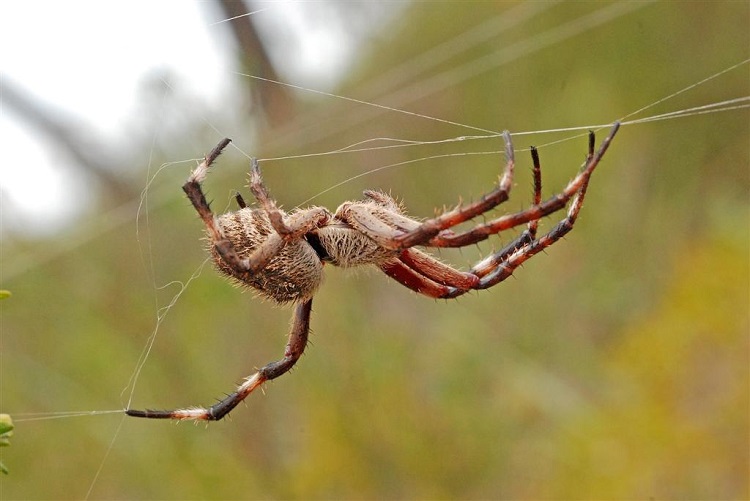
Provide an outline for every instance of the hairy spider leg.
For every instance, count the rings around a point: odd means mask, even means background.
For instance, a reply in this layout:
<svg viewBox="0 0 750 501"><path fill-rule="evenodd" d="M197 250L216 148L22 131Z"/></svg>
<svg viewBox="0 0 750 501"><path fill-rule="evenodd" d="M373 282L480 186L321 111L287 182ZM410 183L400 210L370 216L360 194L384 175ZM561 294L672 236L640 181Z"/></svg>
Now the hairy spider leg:
<svg viewBox="0 0 750 501"><path fill-rule="evenodd" d="M275 201L271 198L267 189L262 181L258 160L255 158L251 158L251 167L249 187L252 193L267 215L275 231L284 239L288 240L296 236L293 231L284 221L283 212L278 209ZM302 233L307 233L307 229Z"/></svg>
<svg viewBox="0 0 750 501"><path fill-rule="evenodd" d="M263 267L284 245L284 239L277 235L267 239L262 246L257 249L252 256L243 259L238 256L231 242L225 238L223 232L219 226L202 189L201 184L205 179L209 168L232 140L225 138L211 151L191 174L183 186L183 190L203 221L213 244L216 250L225 262L239 272L254 274Z"/></svg>
<svg viewBox="0 0 750 501"><path fill-rule="evenodd" d="M413 248L404 250L397 257L380 264L379 268L387 275L406 287L429 297L438 298L446 297L453 293L455 289L466 290L474 288L479 282L479 277L471 273L458 270L419 250Z"/></svg>
<svg viewBox="0 0 750 501"><path fill-rule="evenodd" d="M592 165L596 166L606 150L619 125L617 122L612 131L602 144L596 155L593 154L594 144L594 132L589 132L589 150L583 172L588 171L589 175L585 177L584 181L573 198L566 217L556 225L545 235L509 252L510 246L486 258L473 267L470 272L482 277L475 289L487 289L507 279L524 262L553 244L572 230L580 212L593 168L588 168ZM456 289L447 298L454 298L466 292Z"/></svg>
<svg viewBox="0 0 750 501"><path fill-rule="evenodd" d="M545 217L565 207L572 197L580 190L583 185L588 183L593 172L606 152L620 126L620 122L615 122L608 135L602 142L596 154L591 153L595 137L593 132L589 133L589 153L578 175L568 183L562 192L540 203L518 212L501 216L495 219L478 225L462 233L454 233L450 231L442 232L421 245L432 247L461 247L469 245L485 240L490 236L519 225Z"/></svg>
<svg viewBox="0 0 750 501"><path fill-rule="evenodd" d="M330 217L325 208L309 212L303 216L292 216L290 221L285 221L283 212L278 209L274 201L269 197L267 189L263 185L257 160L253 158L251 164L250 187L253 194L266 212L277 233L268 235L265 241L246 258L239 258L230 240L225 237L204 195L201 185L207 175L208 169L231 141L230 139L223 139L204 159L202 163L193 171L182 188L206 226L210 238L216 250L223 260L240 275L252 275L257 273L293 239L300 239L308 232L324 223ZM246 205L239 193L235 198L240 206Z"/></svg>
<svg viewBox="0 0 750 501"><path fill-rule="evenodd" d="M518 249L510 255L499 260L493 255L484 260L471 270L478 273L481 268L484 275L475 289L484 289L489 288L507 279L524 262L553 244L572 230L576 221L586 193L588 182L582 186L572 202L566 218L561 221L545 235ZM461 291L450 295L451 298L462 294L466 291Z"/></svg>
<svg viewBox="0 0 750 501"><path fill-rule="evenodd" d="M471 272L483 277L489 273L518 249L532 244L536 238L539 219L532 219L527 225L527 230L515 241L510 243L503 249L486 258L472 268ZM531 150L533 165L535 193L534 196L536 206L540 205L541 201L541 173L539 157L536 148L532 146ZM595 140L595 135L593 131L589 131L588 138L588 152L584 163L581 170L584 171L594 158ZM579 191L579 195L586 190L590 177L589 177ZM579 211L582 203L582 195L579 204ZM572 220L574 221L577 215L577 210Z"/></svg>
<svg viewBox="0 0 750 501"><path fill-rule="evenodd" d="M541 204L542 190L541 166L538 152L535 146L530 146L533 168L532 167L533 180L533 190L534 194L533 199L533 205L537 205ZM531 220L527 225L527 232L532 239L535 238L538 228L539 220Z"/></svg>
<svg viewBox="0 0 750 501"><path fill-rule="evenodd" d="M127 409L125 414L135 417L161 419L190 420L218 421L224 417L256 389L267 381L274 379L288 372L297 362L306 348L308 339L312 299L308 299L296 306L292 327L288 339L283 358L277 361L269 363L244 380L233 393L208 408L194 407L172 410L139 410Z"/></svg>
<svg viewBox="0 0 750 501"><path fill-rule="evenodd" d="M561 238L573 228L582 204L591 174L605 152L619 126L617 122L610 133L602 144L598 152L594 155L595 137L593 132L589 133L588 153L580 174L568 186L579 186L573 197L567 217L541 238L536 240L539 219L564 207L550 204L546 207L541 202L541 166L536 148L531 148L534 184L534 204L531 209L542 207L541 215L526 221L522 220L512 226L527 222L527 229L517 238L502 249L481 261L468 272L462 272L416 249L406 249L399 256L380 265L381 270L404 286L427 296L437 298L455 298L471 290L486 289L506 279L525 261ZM556 201L560 199L559 195L549 200ZM529 213L529 209L514 215ZM581 177L580 186L576 180ZM571 197L564 197L565 203Z"/></svg>
<svg viewBox="0 0 750 501"><path fill-rule="evenodd" d="M466 291L476 288L482 275L476 273L460 271L415 248L405 250L396 258L380 265L380 269L389 276L408 288L425 295L434 298L455 297L459 291ZM520 247L532 241L535 237L538 226L538 220L533 220L528 223L526 231L502 250L499 254L508 255ZM536 148L532 146L531 151L533 166L533 174L534 204L539 204L541 200L541 170L539 158Z"/></svg>
<svg viewBox="0 0 750 501"><path fill-rule="evenodd" d="M274 229L281 237L285 241L299 240L311 231L325 224L330 218L330 213L325 209L320 207L307 209L304 213L294 213L288 215L278 208L276 203L270 195L262 180L259 165L257 159L253 158L251 162L251 170L249 188L267 215Z"/></svg>
<svg viewBox="0 0 750 501"><path fill-rule="evenodd" d="M527 223L527 229L520 234L517 238L507 244L499 251L494 254L500 261L518 249L532 242L536 237L539 224L539 219L533 219ZM542 198L542 188L541 165L537 148L531 145L530 150L532 159L533 191L533 205L540 205ZM593 133L589 133L589 153L587 157L587 163L593 155L594 139ZM480 278L484 276L488 271L474 267L470 272Z"/></svg>
<svg viewBox="0 0 750 501"><path fill-rule="evenodd" d="M515 163L514 152L510 132L504 131L502 135L505 143L506 166L495 189L485 194L477 200L466 205L459 205L452 210L447 211L436 217L423 221L416 228L396 236L385 247L395 249L404 249L424 244L444 230L474 218L494 208L508 200L512 185Z"/></svg>
<svg viewBox="0 0 750 501"><path fill-rule="evenodd" d="M228 138L223 138L210 153L205 156L203 160L191 173L187 181L183 186L183 190L186 194L201 218L204 222L213 239L219 241L222 237L221 232L217 225L213 214L202 190L200 184L205 179L208 169L215 161L222 152L232 141Z"/></svg>
<svg viewBox="0 0 750 501"><path fill-rule="evenodd" d="M538 228L539 219L533 219L527 223L527 229L515 240L506 245L503 249L495 253L489 258L482 261L485 265L494 263L495 265L503 261L514 252L522 247L530 244L536 239L536 235ZM531 152L533 165L534 205L537 206L541 204L541 193L542 189L541 178L541 166L537 149L532 145ZM588 139L588 151L586 160L583 165L582 170L591 162L594 156L595 140L595 134L589 130ZM487 275L495 266L480 266L477 264L470 272L475 274L480 277ZM582 189L585 191L585 185Z"/></svg>
<svg viewBox="0 0 750 501"><path fill-rule="evenodd" d="M183 190L205 224L209 236L216 250L229 265L238 270L255 271L249 259L241 259L236 253L231 243L224 235L218 224L200 185L205 179L209 168L215 161L221 153L230 143L232 139L224 138L217 145L191 173L187 181L183 186ZM282 242L272 241L268 244L280 247Z"/></svg>

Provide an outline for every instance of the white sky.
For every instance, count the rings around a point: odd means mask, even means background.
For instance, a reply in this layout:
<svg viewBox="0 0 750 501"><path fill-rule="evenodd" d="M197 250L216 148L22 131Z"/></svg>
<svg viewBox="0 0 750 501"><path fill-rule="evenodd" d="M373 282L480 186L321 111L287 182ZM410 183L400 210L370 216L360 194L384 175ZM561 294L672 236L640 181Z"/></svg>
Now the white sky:
<svg viewBox="0 0 750 501"><path fill-rule="evenodd" d="M169 69L193 95L203 96L210 102L221 97L230 67L220 37L226 36L226 27L212 24L212 19L218 21L219 12L208 2L167 0L122 2L81 0L0 2L0 85L7 79L42 100L77 116L106 138L116 136L136 108L137 91L146 76L155 70ZM0 165L0 189L2 193L2 220L6 227L18 228L17 220L29 225L34 232L48 232L53 225L66 223L81 206L65 199L66 182L64 172L45 141L39 139L7 109L0 107L0 144L4 157ZM333 83L332 75L338 75L350 54L335 30L310 27L299 4L288 2L266 2L272 7L256 14L270 24L275 23L289 31L289 38L296 38L295 51L286 73L293 80L295 75L305 74L307 83L317 75L316 85L324 89ZM76 198L85 197L85 192L76 193Z"/></svg>

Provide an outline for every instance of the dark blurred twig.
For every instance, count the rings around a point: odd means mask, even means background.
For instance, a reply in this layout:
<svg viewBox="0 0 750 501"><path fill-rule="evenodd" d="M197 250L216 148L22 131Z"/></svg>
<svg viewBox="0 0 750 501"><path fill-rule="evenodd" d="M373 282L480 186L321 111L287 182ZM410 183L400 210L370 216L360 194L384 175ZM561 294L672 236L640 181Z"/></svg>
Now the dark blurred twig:
<svg viewBox="0 0 750 501"><path fill-rule="evenodd" d="M113 160L111 149L105 144L98 143L89 127L66 113L36 99L20 87L3 78L1 85L1 97L4 106L26 123L35 131L45 136L57 146L63 149L73 160L76 167L95 178L105 191L107 199L117 205L133 197L138 191L135 187L124 181L117 166L120 162Z"/></svg>
<svg viewBox="0 0 750 501"><path fill-rule="evenodd" d="M230 29L239 49L238 59L244 72L271 80L280 80L271 59L253 22L253 16L243 15L252 11L243 0L215 0L225 19L231 19L226 24ZM270 84L266 85L258 85L251 83L252 87L250 91L253 104L259 104L265 117L271 126L279 126L291 119L293 108L293 97L284 87Z"/></svg>

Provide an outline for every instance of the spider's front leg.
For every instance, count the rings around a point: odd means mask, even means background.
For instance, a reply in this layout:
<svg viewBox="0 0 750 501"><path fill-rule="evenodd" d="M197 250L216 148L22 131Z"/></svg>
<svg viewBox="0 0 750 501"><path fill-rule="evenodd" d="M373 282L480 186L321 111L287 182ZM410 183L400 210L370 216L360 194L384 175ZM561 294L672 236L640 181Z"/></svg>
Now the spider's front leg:
<svg viewBox="0 0 750 501"><path fill-rule="evenodd" d="M467 272L461 272L413 248L402 251L400 255L381 264L381 270L408 288L431 297L440 298L455 298L471 290L486 289L508 278L518 266L554 243L572 230L581 208L591 174L605 153L619 127L619 123L615 123L609 134L595 154L594 132L589 133L589 144L587 156L581 171L568 185L562 193L554 196L545 202L541 202L541 169L538 152L535 148L531 148L534 182L534 203L531 208L484 223L462 233L443 232L429 241L428 245L439 247L457 247L478 242L501 230L528 223L525 231L502 249L479 262ZM550 231L537 239L539 219L564 207L572 196L572 201L567 216ZM395 239L396 230L390 229L393 225L382 224L389 230L379 235L384 246Z"/></svg>
<svg viewBox="0 0 750 501"><path fill-rule="evenodd" d="M495 188L475 201L464 205L460 204L451 210L421 222L418 226L396 236L385 247L402 250L421 245L425 245L440 233L447 232L453 227L470 220L493 209L508 200L512 186L515 163L514 149L511 136L509 131L504 131L502 135L505 145L506 165Z"/></svg>
<svg viewBox="0 0 750 501"><path fill-rule="evenodd" d="M609 136L604 140L597 153L594 152L595 144L595 137L593 132L589 132L589 143L587 157L581 172L568 186L575 185L576 179L581 178L582 182L574 195L566 217L540 238L535 238L537 226L531 226L537 219L529 221L528 229L523 234L533 234L530 240L519 246L508 246L499 252L489 256L475 265L470 272L482 278L476 289L485 289L493 286L505 280L523 263L559 240L572 230L576 222L584 200L591 174L606 151L612 139L619 128L619 122L615 122ZM538 200L538 196L535 192L535 206L543 207ZM532 148L534 163L538 163L538 157ZM549 200L558 200L559 196Z"/></svg>
<svg viewBox="0 0 750 501"><path fill-rule="evenodd" d="M265 382L277 378L290 370L296 363L303 353L308 339L312 299L309 299L297 305L290 334L283 358L277 361L269 363L247 378L230 394L215 404L207 408L194 407L172 410L139 410L127 409L125 414L135 417L159 419L194 420L214 421L222 419L251 393Z"/></svg>
<svg viewBox="0 0 750 501"><path fill-rule="evenodd" d="M478 225L471 229L461 233L442 233L431 239L426 245L437 247L461 247L482 241L493 235L522 224L533 222L564 208L569 201L587 185L594 171L603 157L619 129L621 123L615 122L608 135L602 142L598 150L594 153L594 132L589 132L589 149L586 160L577 176L569 182L563 191L540 203L536 203L527 209L505 215ZM532 155L536 154L532 149Z"/></svg>

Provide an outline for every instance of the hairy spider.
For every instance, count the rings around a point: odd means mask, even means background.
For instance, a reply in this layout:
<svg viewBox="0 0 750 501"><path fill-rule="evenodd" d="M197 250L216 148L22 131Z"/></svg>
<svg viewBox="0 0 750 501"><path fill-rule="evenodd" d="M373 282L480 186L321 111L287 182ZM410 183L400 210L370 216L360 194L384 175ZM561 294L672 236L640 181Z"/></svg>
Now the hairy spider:
<svg viewBox="0 0 750 501"><path fill-rule="evenodd" d="M205 225L210 242L212 256L219 270L239 282L280 303L296 302L293 323L283 358L266 365L248 377L228 396L208 408L193 407L174 410L125 410L128 415L137 417L188 420L220 420L263 383L276 378L290 370L301 356L307 344L312 298L321 282L324 263L347 267L372 264L409 289L433 298L454 298L472 290L489 288L508 278L518 266L558 240L572 229L581 208L590 178L619 128L617 121L596 152L594 133L589 133L588 153L580 171L561 192L544 201L541 197L541 170L537 149L531 148L534 186L533 203L529 208L481 223L465 231L456 232L450 229L489 211L508 199L515 166L514 153L510 133L504 132L506 165L496 187L476 201L453 209L433 218L421 221L406 216L391 197L381 192L364 191L365 200L344 202L333 214L320 206L287 213L278 208L263 184L257 160L252 160L249 187L260 208L249 208L239 193L236 198L241 209L217 217L212 212L201 188L209 168L231 140L223 139L191 174L183 188ZM476 243L502 231L526 223L526 229L505 247L482 260L466 272L455 269L415 247L461 247ZM570 202L567 215L547 233L537 238L538 220L565 207Z"/></svg>

